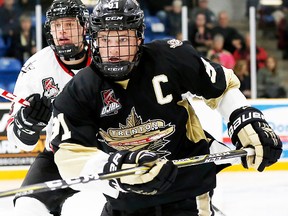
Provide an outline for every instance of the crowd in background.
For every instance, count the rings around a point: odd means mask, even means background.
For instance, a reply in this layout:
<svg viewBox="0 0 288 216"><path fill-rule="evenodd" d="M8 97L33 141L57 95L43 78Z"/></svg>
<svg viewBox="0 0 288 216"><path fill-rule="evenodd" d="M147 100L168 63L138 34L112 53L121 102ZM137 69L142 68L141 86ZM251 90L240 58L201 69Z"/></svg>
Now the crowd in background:
<svg viewBox="0 0 288 216"><path fill-rule="evenodd" d="M241 83L241 90L248 98L251 97L250 68L250 36L248 32L244 35L230 24L230 18L227 11L223 10L216 14L209 7L208 0L188 0L184 3L188 4L188 39L199 53L203 56L228 68L234 70ZM5 52L1 52L2 56L17 58L22 64L32 55L36 52L35 21L35 5L37 0L0 0L0 46L6 47ZM282 6L274 7L261 7L258 0L247 0L247 8L251 5L256 6L258 13L258 20L259 28L265 29L268 28L277 41L278 49L283 51L283 59L288 59L288 0L283 0ZM182 40L181 25L182 20L181 16L182 0L138 0L147 18L157 18L164 27L160 30L166 36ZM277 64L277 59L269 54L263 47L257 45L256 49L257 83L257 97L261 98L275 98L286 97L285 88L281 87ZM40 0L44 16L47 8L52 0ZM47 45L43 36L43 47ZM146 42L149 42L149 35L147 33ZM248 18L249 14L247 11L246 15Z"/></svg>

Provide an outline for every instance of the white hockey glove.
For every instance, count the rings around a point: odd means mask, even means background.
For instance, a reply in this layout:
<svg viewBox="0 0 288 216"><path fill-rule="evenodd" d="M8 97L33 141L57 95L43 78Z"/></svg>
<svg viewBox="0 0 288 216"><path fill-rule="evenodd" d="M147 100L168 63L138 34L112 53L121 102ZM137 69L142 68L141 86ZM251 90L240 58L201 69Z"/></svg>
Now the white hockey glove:
<svg viewBox="0 0 288 216"><path fill-rule="evenodd" d="M242 164L246 169L251 167L261 172L267 167L277 162L281 155L282 151L282 142L269 125L266 121L262 113L258 109L251 107L243 107L234 111L231 115L229 119L228 128L228 134L231 138L233 143L237 149L244 147L252 146L255 150L255 155L242 158Z"/></svg>
<svg viewBox="0 0 288 216"><path fill-rule="evenodd" d="M116 152L109 157L108 161L104 167L104 172L111 172L143 165L150 167L149 171L143 174L125 176L117 179L110 180L110 185L116 188L119 187L125 192L132 192L145 195L151 195L162 192L169 188L174 181L177 175L178 168L171 161L165 160L160 160L156 154L148 151L142 150L132 152L130 151L120 151Z"/></svg>
<svg viewBox="0 0 288 216"><path fill-rule="evenodd" d="M30 102L30 106L26 107L21 107L19 111L16 114L14 118L14 127L13 129L16 136L23 142L29 145L29 144L33 145L37 142L39 138L40 132L48 123L51 117L52 113L52 105L51 100L44 96L40 98L40 94L33 94L25 99Z"/></svg>

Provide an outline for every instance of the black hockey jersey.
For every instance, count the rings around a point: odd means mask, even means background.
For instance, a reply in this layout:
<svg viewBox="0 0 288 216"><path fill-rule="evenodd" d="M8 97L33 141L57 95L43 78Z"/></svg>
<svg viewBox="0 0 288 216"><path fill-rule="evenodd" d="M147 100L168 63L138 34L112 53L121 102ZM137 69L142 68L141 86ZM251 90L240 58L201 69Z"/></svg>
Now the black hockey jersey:
<svg viewBox="0 0 288 216"><path fill-rule="evenodd" d="M232 71L199 56L190 44L173 39L153 42L143 46L141 59L138 66L132 73L129 81L113 82L102 77L97 68L93 64L81 71L68 83L63 91L54 102L54 115L63 114L66 128L58 131L52 143L56 150L62 142L75 143L88 147L96 147L107 153L120 150L130 150L147 149L157 153L160 157L170 159L179 159L209 153L209 146L201 126L193 109L186 100L182 100L182 94L188 92L204 98L210 106L215 108L218 100L227 89L239 86L239 82ZM183 168L179 169L175 183L164 193L151 196L131 193L121 193L118 199L111 199L112 206L120 209L135 209L163 203L175 201L202 194L214 188L216 183L215 165L211 163ZM68 129L70 137L64 136Z"/></svg>

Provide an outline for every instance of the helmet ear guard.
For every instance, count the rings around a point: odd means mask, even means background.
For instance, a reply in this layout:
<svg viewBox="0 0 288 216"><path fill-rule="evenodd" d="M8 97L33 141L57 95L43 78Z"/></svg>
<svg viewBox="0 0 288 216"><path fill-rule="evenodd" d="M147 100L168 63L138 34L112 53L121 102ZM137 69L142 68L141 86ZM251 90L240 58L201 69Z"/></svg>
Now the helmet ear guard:
<svg viewBox="0 0 288 216"><path fill-rule="evenodd" d="M93 60L96 65L99 69L103 76L116 81L123 80L129 78L130 73L133 69L139 62L140 57L141 53L141 45L143 44L144 36L144 31L145 27L144 22L144 12L140 9L139 5L136 0L99 0L94 8L93 12L90 16L89 22L89 26L91 45L92 50L93 54ZM133 61L105 62L103 62L103 56L101 57L99 50L99 45L97 40L99 32L104 31L121 31L124 30L135 30L136 34L137 44L137 52L134 57ZM139 39L142 41L138 44Z"/></svg>
<svg viewBox="0 0 288 216"><path fill-rule="evenodd" d="M87 32L89 16L89 12L85 5L79 0L54 0L51 5L48 9L46 13L46 20L44 25L44 29L47 43L59 57L63 57L68 60L71 59L77 59L82 57L86 51L83 49L87 44L86 38ZM79 40L79 44L74 44L56 45L53 36L51 32L51 22L61 18L76 18L80 24L83 28L82 30L78 29L80 37L81 32L81 37Z"/></svg>

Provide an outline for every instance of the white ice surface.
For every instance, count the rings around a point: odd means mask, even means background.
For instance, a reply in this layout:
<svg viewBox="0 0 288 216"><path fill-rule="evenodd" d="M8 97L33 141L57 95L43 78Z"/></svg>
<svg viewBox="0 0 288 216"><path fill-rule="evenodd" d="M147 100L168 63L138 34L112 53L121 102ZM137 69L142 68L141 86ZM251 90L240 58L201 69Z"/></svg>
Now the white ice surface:
<svg viewBox="0 0 288 216"><path fill-rule="evenodd" d="M288 216L288 171L265 171L261 173L257 172L223 172L218 175L218 185L213 200L214 205L222 211L227 216ZM77 216L81 215L90 216L95 216L100 215L101 210L104 200L101 196L97 198L91 193L89 194L80 194L69 201L63 209L63 216ZM0 216L13 216L12 211L13 207L12 202L12 197L0 198ZM20 185L20 181L0 181L0 190L2 191L17 187ZM78 206L90 206L93 212L92 214L81 211Z"/></svg>

